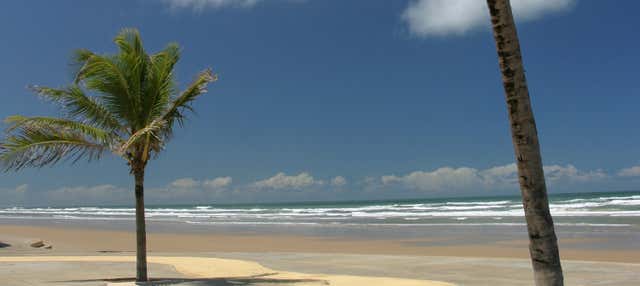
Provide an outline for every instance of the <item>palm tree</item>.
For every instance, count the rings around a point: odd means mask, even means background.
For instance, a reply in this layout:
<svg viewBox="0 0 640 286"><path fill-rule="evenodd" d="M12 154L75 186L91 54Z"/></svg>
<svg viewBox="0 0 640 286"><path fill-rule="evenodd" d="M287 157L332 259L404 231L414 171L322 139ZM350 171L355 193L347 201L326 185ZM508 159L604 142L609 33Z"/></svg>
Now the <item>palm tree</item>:
<svg viewBox="0 0 640 286"><path fill-rule="evenodd" d="M134 29L124 29L116 36L114 41L118 48L118 53L113 55L100 55L87 50L76 51L76 60L79 68L75 74L75 81L66 87L56 88L34 86L33 90L43 97L60 105L63 115L59 117L28 117L17 115L6 118L5 122L9 125L5 139L0 144L0 159L7 171L49 165L68 159L74 162L80 159L94 160L99 158L107 151L125 159L135 180L137 262L136 281L147 281L145 213L144 204L144 184L145 168L150 159L156 157L171 137L174 123L183 125L186 111L192 110L191 103L199 96L205 93L208 84L218 78L209 70L202 71L182 92L177 92L173 69L179 59L180 51L178 45L173 43L156 54L146 54L138 31Z"/></svg>
<svg viewBox="0 0 640 286"><path fill-rule="evenodd" d="M509 0L487 0L495 39L510 121L512 137L518 169L518 175L530 242L529 247L536 285L563 285L563 277L554 225L550 212L537 131L532 109L523 66L519 42Z"/></svg>

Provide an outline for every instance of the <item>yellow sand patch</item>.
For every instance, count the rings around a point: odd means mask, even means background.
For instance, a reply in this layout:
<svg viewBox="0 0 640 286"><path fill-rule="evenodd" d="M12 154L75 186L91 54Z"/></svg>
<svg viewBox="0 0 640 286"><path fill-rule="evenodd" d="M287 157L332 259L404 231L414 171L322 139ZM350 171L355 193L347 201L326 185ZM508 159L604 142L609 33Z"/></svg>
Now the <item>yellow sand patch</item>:
<svg viewBox="0 0 640 286"><path fill-rule="evenodd" d="M272 279L304 279L325 281L331 286L385 286L389 285L398 286L450 286L454 284L432 281L382 277L371 277L344 275L312 274L291 272L282 272L267 268L255 262L229 259L197 257L148 257L148 262L153 263L171 265L179 272L195 278L213 278L236 277L244 277L265 275L264 277ZM135 257L131 256L30 256L26 257L0 257L0 262L135 262Z"/></svg>

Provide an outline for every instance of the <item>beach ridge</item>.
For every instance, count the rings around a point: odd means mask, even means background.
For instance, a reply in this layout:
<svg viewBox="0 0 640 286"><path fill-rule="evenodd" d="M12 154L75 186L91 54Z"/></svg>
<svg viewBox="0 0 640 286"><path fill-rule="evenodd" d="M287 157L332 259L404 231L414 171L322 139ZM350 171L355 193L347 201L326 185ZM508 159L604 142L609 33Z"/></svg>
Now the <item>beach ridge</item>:
<svg viewBox="0 0 640 286"><path fill-rule="evenodd" d="M160 256L150 256L147 260L151 263L164 264L173 266L178 272L199 278L233 278L266 277L275 280L291 281L291 280L320 282L326 285L342 286L357 285L368 285L372 286L381 285L414 286L448 286L455 285L446 282L386 277L372 277L345 275L316 274L278 271L267 268L255 262L242 260L198 257ZM29 262L134 262L136 256L16 256L14 257L0 257L0 262L4 263ZM123 283L112 283L107 285L128 285L133 283L125 282Z"/></svg>

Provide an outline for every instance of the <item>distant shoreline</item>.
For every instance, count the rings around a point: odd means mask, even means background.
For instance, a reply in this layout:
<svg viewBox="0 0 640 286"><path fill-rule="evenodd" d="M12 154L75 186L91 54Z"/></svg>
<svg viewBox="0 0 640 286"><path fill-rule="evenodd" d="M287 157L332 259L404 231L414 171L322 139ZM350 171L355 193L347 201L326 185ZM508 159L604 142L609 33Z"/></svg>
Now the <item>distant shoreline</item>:
<svg viewBox="0 0 640 286"><path fill-rule="evenodd" d="M180 223L198 228L237 229L263 229L292 227L296 229L305 229L322 228L326 231L348 232L366 227L376 229L410 228L414 231L430 232L434 228L466 226L471 230L478 227L499 227L521 229L525 228L524 213L520 197L515 196L507 197L443 199L368 201L357 201L334 203L297 203L230 205L225 206L200 204L177 206L172 205L156 206L146 206L146 217L149 222L170 224ZM550 209L557 227L574 232L609 229L613 228L617 231L638 231L640 227L640 192L612 193L585 193L556 195L550 198ZM4 220L11 224L39 224L38 220L65 222L69 224L81 224L74 221L86 221L86 225L134 221L134 207L97 207L22 207L0 208L0 220Z"/></svg>
<svg viewBox="0 0 640 286"><path fill-rule="evenodd" d="M335 204L339 205L356 203L359 204L392 202L393 203L402 203L420 201L448 201L471 200L484 200L521 198L516 190L513 194L504 194L481 196L462 196L423 197L378 199L329 200L295 201L272 201L250 202L224 203L207 202L195 203L160 204L147 202L146 206L150 208L164 207L168 206L175 207L187 207L197 205L220 207L232 207L237 206L241 207L262 206L274 206L294 204L299 205L320 205ZM548 194L550 199L560 198L575 195L607 195L618 194L622 195L629 194L636 194L640 195L640 190L614 190L610 191L582 192L561 192L557 193L551 192ZM0 208L25 207L26 208L40 208L55 207L64 208L87 207L96 207L96 204L50 205L45 205L37 204L35 205L0 205ZM107 204L100 204L101 207L113 207L118 208L133 207L133 205L113 204L105 203Z"/></svg>
<svg viewBox="0 0 640 286"><path fill-rule="evenodd" d="M149 253L184 252L294 252L399 255L514 258L528 258L527 240L524 234L508 233L502 234L494 229L477 229L472 232L465 231L437 234L422 238L387 238L365 237L350 235L323 235L278 233L240 232L227 232L223 229L202 229L189 232L163 224L152 224L149 228ZM119 253L127 253L134 250L134 234L133 230L117 229L102 229L78 225L74 226L58 223L43 224L38 226L10 225L0 220L0 240L10 244L36 238L50 241L54 246L54 251L98 253L104 251ZM571 260L640 263L640 249L635 244L640 243L633 237L638 237L638 233L632 234L631 242L626 244L616 242L622 237L584 235L580 236L572 234L565 235L561 232L560 245L563 258ZM1 250L3 255L31 253L34 249L9 247ZM505 237L499 241L495 237ZM494 235L488 234L493 231Z"/></svg>

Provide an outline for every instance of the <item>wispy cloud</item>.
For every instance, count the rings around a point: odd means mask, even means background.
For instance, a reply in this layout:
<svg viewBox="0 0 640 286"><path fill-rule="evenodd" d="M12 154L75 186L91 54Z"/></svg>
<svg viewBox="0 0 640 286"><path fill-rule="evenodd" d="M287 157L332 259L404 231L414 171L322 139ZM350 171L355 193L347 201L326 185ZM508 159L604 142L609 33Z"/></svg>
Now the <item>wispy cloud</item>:
<svg viewBox="0 0 640 286"><path fill-rule="evenodd" d="M0 188L0 196L1 200L0 205L23 205L26 199L26 194L29 188L27 184L23 184L12 188Z"/></svg>
<svg viewBox="0 0 640 286"><path fill-rule="evenodd" d="M489 13L484 0L412 0L402 15L402 20L406 23L411 34L422 37L434 36L461 35L478 28L485 27L489 27ZM547 14L567 10L573 7L577 0L511 0L514 16L517 21L528 21L538 19Z"/></svg>
<svg viewBox="0 0 640 286"><path fill-rule="evenodd" d="M177 179L170 183L168 187L179 189L188 189L195 188L204 187L208 189L218 189L226 187L230 185L233 181L231 177L226 176L224 177L218 177L211 179L198 180L191 178L183 178Z"/></svg>
<svg viewBox="0 0 640 286"><path fill-rule="evenodd" d="M219 177L214 179L208 180L204 180L202 183L203 186L210 189L219 189L224 188L230 185L233 181L231 177L227 176L223 177Z"/></svg>
<svg viewBox="0 0 640 286"><path fill-rule="evenodd" d="M60 206L79 205L130 205L133 200L133 186L123 187L106 184L91 186L70 186L44 191L36 191L27 195L27 185L20 186L14 189L0 189L0 195L12 199L1 203L0 205L56 205ZM232 178L227 176L200 180L192 178L180 178L173 181L164 186L156 187L148 186L145 190L146 202L153 204L180 203L191 203L212 200L224 194L224 192L230 191L229 187L232 182Z"/></svg>
<svg viewBox="0 0 640 286"><path fill-rule="evenodd" d="M171 9L192 9L196 11L201 11L208 8L212 9L227 8L250 8L263 1L264 0L165 0Z"/></svg>
<svg viewBox="0 0 640 286"><path fill-rule="evenodd" d="M340 187L346 185L347 183L347 181L345 177L341 176L337 176L331 179L331 185L334 186Z"/></svg>
<svg viewBox="0 0 640 286"><path fill-rule="evenodd" d="M564 166L558 165L554 165L544 166L545 175L546 179L552 183L554 182L565 181L570 183L574 183L591 182L607 178L608 176L604 171L600 169L592 170L580 170L574 166L570 164Z"/></svg>
<svg viewBox="0 0 640 286"><path fill-rule="evenodd" d="M232 177L225 176L208 179L199 180L192 178L181 178L173 181L166 186L162 187L151 188L147 193L150 202L159 203L175 202L182 203L205 202L213 200L222 196L226 192L230 191L230 187L233 181Z"/></svg>
<svg viewBox="0 0 640 286"><path fill-rule="evenodd" d="M259 189L273 189L277 190L288 189L299 190L318 184L322 184L322 181L317 180L307 172L303 172L297 175L287 175L281 172L269 178L255 182L253 186Z"/></svg>
<svg viewBox="0 0 640 286"><path fill-rule="evenodd" d="M482 179L477 169L465 167L457 168L443 167L430 171L415 171L408 174L399 176L393 175L386 175L381 177L381 180L384 185L390 185L397 184L412 189L424 191L438 191L466 189L476 187L482 183Z"/></svg>
<svg viewBox="0 0 640 286"><path fill-rule="evenodd" d="M625 177L639 177L640 175L640 166L632 166L634 167L625 168L621 169L617 174L618 176Z"/></svg>
<svg viewBox="0 0 640 286"><path fill-rule="evenodd" d="M128 189L108 184L102 184L104 185L86 186L81 186L63 187L45 192L43 197L46 198L38 204L57 205L64 205L68 206L73 205L98 205L105 204L116 205L129 204L134 197L132 189ZM36 199L31 197L31 201Z"/></svg>
<svg viewBox="0 0 640 286"><path fill-rule="evenodd" d="M154 186L149 181L145 193L146 201L150 204L232 202L262 202L314 200L393 198L424 196L481 195L515 193L518 189L517 165L512 163L487 168L459 167L446 166L428 170L421 170L400 174L393 174L349 180L340 175L318 178L307 172L289 174L282 172L260 180L237 183L231 176L221 176L201 179L188 177L180 178L161 186ZM73 205L133 205L133 186L116 186L108 184L90 186L70 186L47 190L35 190L26 185L0 189L0 206L29 205L68 206ZM636 185L640 174L640 165L618 170L609 174L601 169L580 169L571 164L554 164L544 166L545 176L551 191L599 191L609 189L628 189Z"/></svg>
<svg viewBox="0 0 640 286"><path fill-rule="evenodd" d="M475 168L465 167L454 168L450 167L443 167L428 171L416 171L403 175L385 175L380 178L383 185L397 185L420 191L429 192L471 192L485 190L491 190L511 188L517 188L518 181L517 176L517 165L514 163L480 170ZM581 183L600 180L608 176L601 170L592 170L586 171L577 169L574 165L569 164L564 166L560 165L554 165L544 166L545 175L548 182L553 183Z"/></svg>
<svg viewBox="0 0 640 286"><path fill-rule="evenodd" d="M199 182L192 178L183 178L175 180L169 185L175 188L192 188L196 187L200 185L200 182Z"/></svg>

